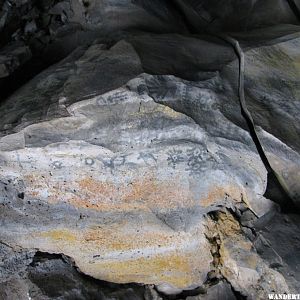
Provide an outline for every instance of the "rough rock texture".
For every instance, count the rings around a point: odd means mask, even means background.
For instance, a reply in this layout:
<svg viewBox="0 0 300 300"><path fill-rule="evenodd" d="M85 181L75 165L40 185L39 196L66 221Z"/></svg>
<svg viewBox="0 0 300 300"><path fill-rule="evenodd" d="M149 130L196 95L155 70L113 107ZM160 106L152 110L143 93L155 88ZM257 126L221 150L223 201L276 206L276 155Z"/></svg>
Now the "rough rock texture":
<svg viewBox="0 0 300 300"><path fill-rule="evenodd" d="M52 299L99 299L103 300L112 299L140 300L144 299L145 290L142 286L132 285L117 285L100 282L92 279L77 272L65 258L58 255L52 255L41 253L37 253L32 259L32 261L24 272L26 279L18 279L14 278L3 283L0 292L1 299L28 299L28 298L45 300Z"/></svg>
<svg viewBox="0 0 300 300"><path fill-rule="evenodd" d="M0 299L266 299L268 293L299 293L299 228L300 162L299 117L300 39L296 1L187 1L55 1L42 1L40 5L25 0L19 2L1 1L0 27L6 39L0 73L10 83L27 59L37 59L33 41L41 30L45 53L55 53L58 47L62 47L57 58L49 58L47 63L64 59L41 71L40 67L32 71L35 77L18 89L20 82L14 83L15 91L0 103L0 208L1 216L0 239ZM10 35L17 27L24 44L11 44ZM24 22L16 22L16 15L26 11ZM70 44L65 41L74 39L74 32L84 38Z"/></svg>

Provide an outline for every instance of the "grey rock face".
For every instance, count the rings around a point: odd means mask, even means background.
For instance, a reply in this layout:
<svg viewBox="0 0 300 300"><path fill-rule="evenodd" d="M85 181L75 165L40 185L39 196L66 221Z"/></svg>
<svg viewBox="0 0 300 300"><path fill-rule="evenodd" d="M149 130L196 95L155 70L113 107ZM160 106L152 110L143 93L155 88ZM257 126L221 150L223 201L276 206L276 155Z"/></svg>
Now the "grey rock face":
<svg viewBox="0 0 300 300"><path fill-rule="evenodd" d="M81 45L59 62L44 70L0 103L0 278L2 283L0 297L4 299L163 299L266 299L268 293L295 293L299 291L298 265L299 259L298 242L299 228L298 223L300 158L299 121L300 36L295 12L288 1L251 1L243 2L175 1L171 3L164 1L42 1L38 8L28 0L9 7L6 0L0 19L0 30L14 25L13 16L22 11L27 12L22 30L25 44L36 40L36 34L43 28L49 30L39 36L47 49L74 37L75 31L85 38L71 45ZM284 194L270 193L270 174L276 177L271 183ZM2 72L8 79L14 77L17 67ZM236 31L232 33L220 33L220 29ZM241 53L235 53L240 44Z"/></svg>
<svg viewBox="0 0 300 300"><path fill-rule="evenodd" d="M140 61L132 46L123 41L115 45L109 50L102 44L96 44L87 49L80 48L76 50L66 59L42 73L32 81L32 84L23 87L9 99L4 102L1 111L1 118L5 118L1 128L3 132L14 132L18 131L15 127L26 125L58 116L63 115L67 115L66 107L72 103L82 99L103 93L120 86L124 84L130 79L136 76L142 72ZM23 125L18 124L23 119ZM18 110L18 115L14 114Z"/></svg>
<svg viewBox="0 0 300 300"><path fill-rule="evenodd" d="M175 34L165 34L155 35L153 34L141 35L140 34L133 37L129 37L128 40L134 47L141 59L144 70L152 74L176 75L186 79L196 81L201 80L215 76L217 71L219 71L228 63L235 59L235 53L231 46L218 39L213 39L206 35L201 36L200 40L198 36L187 36Z"/></svg>
<svg viewBox="0 0 300 300"><path fill-rule="evenodd" d="M290 192L292 198L299 206L299 193L300 189L299 182L300 156L299 157L300 141L299 102L300 88L298 82L300 75L300 70L297 62L299 58L299 37L292 40L283 42L270 47L264 47L248 52L246 64L246 88L247 102L257 128L259 137L269 160L273 168L283 176L286 185ZM266 67L272 75L265 71Z"/></svg>
<svg viewBox="0 0 300 300"><path fill-rule="evenodd" d="M193 26L198 29L201 29L207 27L207 25L217 31L245 31L262 27L266 27L277 24L297 24L297 17L289 5L289 1L279 0L259 0L241 1L231 0L227 1L209 0L190 0L184 1L182 0L177 2L184 12ZM295 1L295 6L300 7L298 1Z"/></svg>
<svg viewBox="0 0 300 300"><path fill-rule="evenodd" d="M259 220L253 225L258 233L257 238L255 241L255 246L262 257L274 268L287 275L286 278L287 282L296 290L298 289L299 279L299 216L293 214L287 215L283 215L276 213L270 213L260 220ZM294 245L291 248L290 245Z"/></svg>
<svg viewBox="0 0 300 300"><path fill-rule="evenodd" d="M0 249L1 257L0 278L1 282L7 281L9 279L13 278L17 276L21 276L25 274L26 266L30 264L32 261L35 252L33 251L25 251L21 249L12 248L9 246L2 243L1 244Z"/></svg>
<svg viewBox="0 0 300 300"><path fill-rule="evenodd" d="M229 284L224 282L221 282L211 287L206 294L201 294L197 296L189 296L185 299L190 300L204 300L202 299L208 300L221 299L228 300L232 300L236 299L236 298Z"/></svg>

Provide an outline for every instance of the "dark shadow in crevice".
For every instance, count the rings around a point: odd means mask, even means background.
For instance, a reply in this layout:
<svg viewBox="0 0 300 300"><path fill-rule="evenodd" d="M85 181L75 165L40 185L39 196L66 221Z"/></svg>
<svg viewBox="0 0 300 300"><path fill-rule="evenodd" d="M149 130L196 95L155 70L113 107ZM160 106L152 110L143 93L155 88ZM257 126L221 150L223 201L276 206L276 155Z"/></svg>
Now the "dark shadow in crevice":
<svg viewBox="0 0 300 300"><path fill-rule="evenodd" d="M58 298L66 300L83 299L89 299L102 300L109 299L132 300L144 300L145 287L141 285L132 283L128 284L119 284L98 280L82 273L77 269L72 261L72 259L62 254L54 254L38 251L35 255L32 262L27 269L27 277L40 291L45 296L51 298Z"/></svg>

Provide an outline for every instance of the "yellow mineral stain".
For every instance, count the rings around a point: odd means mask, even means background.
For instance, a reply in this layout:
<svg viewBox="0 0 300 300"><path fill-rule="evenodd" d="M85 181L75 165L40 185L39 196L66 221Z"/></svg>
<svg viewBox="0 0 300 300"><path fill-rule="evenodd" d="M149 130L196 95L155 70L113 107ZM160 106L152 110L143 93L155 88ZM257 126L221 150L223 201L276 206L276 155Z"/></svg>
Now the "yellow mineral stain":
<svg viewBox="0 0 300 300"><path fill-rule="evenodd" d="M83 236L83 240L89 243L93 244L93 247L97 247L106 253L110 251L121 251L136 250L150 247L154 247L158 248L168 246L170 247L175 245L181 238L183 243L185 238L179 235L171 234L167 234L156 232L151 233L151 232L144 233L130 234L127 232L123 232L121 227L118 229L114 228L112 229L108 228L100 230L92 230L85 232Z"/></svg>
<svg viewBox="0 0 300 300"><path fill-rule="evenodd" d="M197 247L195 250L181 248L183 244L188 244L188 240L175 234L143 233L131 236L118 232L114 235L110 235L118 228L115 227L98 230L92 230L84 234L83 232L72 232L65 229L59 229L35 234L35 238L41 238L46 239L47 244L42 243L43 247L48 251L59 251L71 256L77 261L80 269L87 274L99 279L122 283L135 282L147 283L152 284L165 282L170 284L179 288L185 288L198 281L198 270L201 265L201 249ZM94 254L108 255L112 253L114 257L101 260L91 259ZM132 258L123 258L114 252L121 252L133 250L132 254ZM169 246L173 248L167 251L161 249L165 246ZM142 255L137 257L137 250L140 250L139 255ZM123 229L119 227L119 232ZM173 250L177 248L182 250ZM80 245L80 249L76 247Z"/></svg>
<svg viewBox="0 0 300 300"><path fill-rule="evenodd" d="M167 106L162 106L161 108L162 112L169 116L169 117L176 118L184 116L183 114L178 112L171 108Z"/></svg>
<svg viewBox="0 0 300 300"><path fill-rule="evenodd" d="M91 265L92 271L96 274L100 272L99 277L109 281L112 281L121 283L132 282L155 283L165 282L173 285L179 288L184 288L194 283L197 279L194 274L195 272L192 261L193 257L199 254L193 253L178 253L174 252L163 255L158 255L122 261L109 261L97 262Z"/></svg>
<svg viewBox="0 0 300 300"><path fill-rule="evenodd" d="M61 230L54 230L46 232L42 232L36 235L39 237L48 238L54 241L59 242L59 241L70 242L72 243L77 241L77 238L74 233L64 229L59 229Z"/></svg>
<svg viewBox="0 0 300 300"><path fill-rule="evenodd" d="M242 231L239 223L230 213L226 212L219 212L217 215L217 222L208 221L208 234L212 235L217 234L219 235L221 241L219 250L220 256L219 260L223 275L229 276L236 276L235 271L236 273L239 267L239 262L235 257L240 257L244 267L251 269L256 269L258 262L258 258L257 254L253 250L253 246L251 242L245 238Z"/></svg>
<svg viewBox="0 0 300 300"><path fill-rule="evenodd" d="M218 215L218 219L219 227L220 232L225 236L230 236L237 237L241 233L241 229L239 224L234 218L231 214L227 213L223 213L221 211Z"/></svg>
<svg viewBox="0 0 300 300"><path fill-rule="evenodd" d="M154 108L150 109L147 107L142 106L140 107L138 112L132 113L131 116L142 116L147 114L147 115L160 113L165 114L165 115L174 119L185 116L182 113L178 112L171 108L167 106L159 104L157 104Z"/></svg>
<svg viewBox="0 0 300 300"><path fill-rule="evenodd" d="M254 269L256 269L258 265L258 256L251 253L251 254L246 257L246 263L247 263L249 268Z"/></svg>

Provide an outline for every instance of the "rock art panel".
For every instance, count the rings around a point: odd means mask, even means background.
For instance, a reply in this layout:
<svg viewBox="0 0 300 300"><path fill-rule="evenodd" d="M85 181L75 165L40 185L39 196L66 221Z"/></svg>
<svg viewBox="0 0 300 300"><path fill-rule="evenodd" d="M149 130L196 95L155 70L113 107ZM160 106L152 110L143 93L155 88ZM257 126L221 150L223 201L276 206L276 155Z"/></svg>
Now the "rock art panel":
<svg viewBox="0 0 300 300"><path fill-rule="evenodd" d="M166 293L195 288L205 282L213 261L210 243L206 235L207 222L206 215L221 206L233 209L237 205L246 205L259 215L270 209L271 203L262 197L266 182L266 173L248 132L227 120L218 108L218 101L212 93L200 87L188 85L183 81L173 77L174 90L155 86L161 79L168 85L170 77L159 77L143 75L128 82L126 86L108 93L77 102L67 107L68 116L26 126L20 132L1 138L1 184L5 195L2 201L3 229L0 239L7 243L27 249L38 249L43 252L62 253L72 258L81 271L98 279L120 283L135 282L156 285ZM199 122L163 104L158 103L153 100L156 95L172 97L178 105L188 98L195 103L200 99L196 108L199 115L212 114ZM207 121L216 122L218 118L224 125L218 129L224 137L217 135L214 128L209 132ZM223 138L235 135L235 139L224 145ZM213 106L214 110L207 109Z"/></svg>

